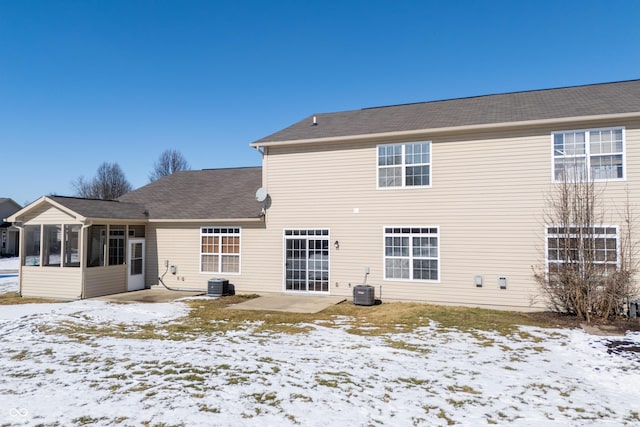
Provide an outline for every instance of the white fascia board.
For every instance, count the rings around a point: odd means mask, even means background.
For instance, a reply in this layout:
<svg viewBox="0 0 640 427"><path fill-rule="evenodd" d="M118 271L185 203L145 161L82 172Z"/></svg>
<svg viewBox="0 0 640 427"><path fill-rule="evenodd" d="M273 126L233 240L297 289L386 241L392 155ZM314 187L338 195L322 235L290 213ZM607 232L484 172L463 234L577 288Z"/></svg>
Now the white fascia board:
<svg viewBox="0 0 640 427"><path fill-rule="evenodd" d="M219 218L187 219L172 219L168 218L162 219L149 219L148 222L151 223L222 223L226 224L233 223L259 223L264 221L262 216L258 218Z"/></svg>
<svg viewBox="0 0 640 427"><path fill-rule="evenodd" d="M87 219L85 217L70 209L56 202L50 198L46 196L42 196L42 197L31 203L17 212L7 218L6 217L7 222L20 222L19 218L30 211L36 207L46 203L59 209L71 216L75 218L78 222L83 222Z"/></svg>

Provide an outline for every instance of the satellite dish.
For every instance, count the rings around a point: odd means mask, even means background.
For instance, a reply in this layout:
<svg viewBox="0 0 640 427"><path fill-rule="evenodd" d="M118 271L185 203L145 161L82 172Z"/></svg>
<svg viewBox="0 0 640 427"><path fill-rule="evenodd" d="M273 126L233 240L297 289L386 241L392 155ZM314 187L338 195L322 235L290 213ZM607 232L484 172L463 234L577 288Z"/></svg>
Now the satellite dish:
<svg viewBox="0 0 640 427"><path fill-rule="evenodd" d="M268 194L265 188L261 187L256 192L256 200L261 203L265 201L267 198Z"/></svg>

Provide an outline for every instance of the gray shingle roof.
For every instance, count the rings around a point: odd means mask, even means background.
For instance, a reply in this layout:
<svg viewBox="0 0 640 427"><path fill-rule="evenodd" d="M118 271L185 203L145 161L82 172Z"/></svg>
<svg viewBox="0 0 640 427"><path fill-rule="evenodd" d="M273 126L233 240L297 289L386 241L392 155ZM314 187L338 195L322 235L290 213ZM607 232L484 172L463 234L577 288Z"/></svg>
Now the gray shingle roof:
<svg viewBox="0 0 640 427"><path fill-rule="evenodd" d="M238 219L257 218L261 217L262 205L255 200L255 193L262 183L262 169L258 167L219 169L177 172L126 194L118 199L121 202L137 203L145 206L149 213L149 219Z"/></svg>
<svg viewBox="0 0 640 427"><path fill-rule="evenodd" d="M145 209L144 205L137 203L126 203L114 201L58 196L50 196L49 198L61 205L87 218L103 218L129 220L146 220Z"/></svg>
<svg viewBox="0 0 640 427"><path fill-rule="evenodd" d="M287 128L254 142L257 145L273 142L373 134L389 132L444 128L460 126L503 123L608 114L640 112L640 80L629 81L522 92L518 92L393 106L380 107L332 113L314 114ZM314 115L317 119L317 126L312 124Z"/></svg>

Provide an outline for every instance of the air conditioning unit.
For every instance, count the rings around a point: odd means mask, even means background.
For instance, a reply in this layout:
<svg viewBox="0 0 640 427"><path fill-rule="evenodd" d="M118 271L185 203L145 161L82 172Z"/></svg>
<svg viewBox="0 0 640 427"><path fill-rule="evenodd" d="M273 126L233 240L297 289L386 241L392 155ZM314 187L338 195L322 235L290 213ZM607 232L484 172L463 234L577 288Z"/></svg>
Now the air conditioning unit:
<svg viewBox="0 0 640 427"><path fill-rule="evenodd" d="M207 295L214 297L221 296L225 296L229 295L229 281L225 279L216 278L208 279L208 290Z"/></svg>
<svg viewBox="0 0 640 427"><path fill-rule="evenodd" d="M375 287L368 285L358 285L353 287L353 302L355 305L370 306L375 305Z"/></svg>

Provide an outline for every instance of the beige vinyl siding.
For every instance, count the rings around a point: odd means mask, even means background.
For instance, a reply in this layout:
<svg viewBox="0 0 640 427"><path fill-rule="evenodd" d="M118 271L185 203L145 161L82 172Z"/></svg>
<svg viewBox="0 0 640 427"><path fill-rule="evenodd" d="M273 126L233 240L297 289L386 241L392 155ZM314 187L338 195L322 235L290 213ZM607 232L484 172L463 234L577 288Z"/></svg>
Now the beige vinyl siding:
<svg viewBox="0 0 640 427"><path fill-rule="evenodd" d="M35 207L29 212L28 217L24 221L25 225L32 224L55 224L72 223L77 222L74 217L59 209L47 203L44 203L39 206Z"/></svg>
<svg viewBox="0 0 640 427"><path fill-rule="evenodd" d="M22 296L27 297L40 297L64 299L78 299L81 295L81 288L82 272L80 268L33 267L26 266L21 268L21 275L20 279L22 284Z"/></svg>
<svg viewBox="0 0 640 427"><path fill-rule="evenodd" d="M146 279L146 284L159 284L158 277L164 275L163 280L167 287L189 289L207 289L208 280L212 278L226 278L240 291L256 291L261 287L256 285L262 275L260 271L263 254L262 248L266 247L264 239L264 226L261 222L257 224L237 223L231 222L223 224L206 222L201 224L153 223L148 226L146 241L147 248ZM240 273L200 273L200 229L204 227L218 226L241 227ZM164 264L164 260L168 260L170 266L176 266L176 274L170 274Z"/></svg>
<svg viewBox="0 0 640 427"><path fill-rule="evenodd" d="M271 147L267 149L265 184L272 199L272 206L268 209L266 238L270 243L261 260L264 287L276 292L282 291L282 230L288 228L328 228L330 232L330 293L336 295L351 296L352 286L363 282L365 266L371 269L366 282L377 287L382 285L382 297L388 299L420 300L439 303L529 308L532 303L538 308L542 308L532 276L532 265L544 264L544 199L552 188L551 131L559 130L551 127L510 132L424 137L412 141L432 141L432 188L376 189L377 143L356 143L334 144L323 147ZM439 226L440 278L439 283L389 280L383 278L384 254L384 226ZM626 155L627 181L605 183L607 205L620 205L627 185L634 195L639 191L640 149L638 123L576 123L576 129L626 125ZM507 277L507 290L498 289L498 277ZM483 276L484 286L478 289L474 284L475 275ZM620 224L620 218L611 217L612 224ZM340 242L339 250L332 247L335 240Z"/></svg>
<svg viewBox="0 0 640 427"><path fill-rule="evenodd" d="M82 267L60 267L24 266L20 265L20 273L21 295L27 297L41 297L63 299L77 299L81 297ZM44 203L30 211L24 219L24 225L59 224L66 224L75 223L75 218L63 211L47 203ZM21 249L25 246L21 244Z"/></svg>
<svg viewBox="0 0 640 427"><path fill-rule="evenodd" d="M127 265L115 265L113 266L85 268L85 298L89 298L106 295L125 292L127 291Z"/></svg>

